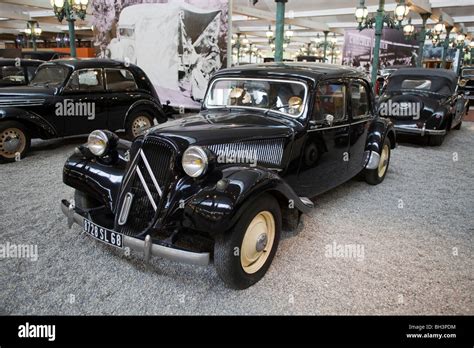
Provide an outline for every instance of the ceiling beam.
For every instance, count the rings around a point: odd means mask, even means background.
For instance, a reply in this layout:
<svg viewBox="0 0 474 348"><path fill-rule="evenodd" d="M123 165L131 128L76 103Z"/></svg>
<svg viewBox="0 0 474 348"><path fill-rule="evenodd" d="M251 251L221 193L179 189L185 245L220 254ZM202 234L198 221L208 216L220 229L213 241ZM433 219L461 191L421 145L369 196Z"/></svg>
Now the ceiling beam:
<svg viewBox="0 0 474 348"><path fill-rule="evenodd" d="M406 4L410 6L410 10L417 13L430 13L432 12L432 8L429 0L408 0Z"/></svg>
<svg viewBox="0 0 474 348"><path fill-rule="evenodd" d="M234 6L233 13L250 16L266 20L272 23L275 22L275 15L271 12L265 11L250 7L244 6ZM286 24L304 27L311 29L320 31L329 30L329 27L324 23L312 20L306 19L296 19L286 19L285 22Z"/></svg>
<svg viewBox="0 0 474 348"><path fill-rule="evenodd" d="M23 13L24 11L24 7L16 5L1 3L0 4L0 17L2 17L17 20L22 20L27 21L30 19L29 15Z"/></svg>

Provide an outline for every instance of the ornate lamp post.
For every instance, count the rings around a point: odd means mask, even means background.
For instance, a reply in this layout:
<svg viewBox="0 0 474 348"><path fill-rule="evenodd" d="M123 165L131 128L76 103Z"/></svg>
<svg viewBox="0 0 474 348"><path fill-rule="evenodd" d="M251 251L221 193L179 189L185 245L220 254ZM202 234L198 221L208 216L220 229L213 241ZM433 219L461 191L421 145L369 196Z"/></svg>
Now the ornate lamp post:
<svg viewBox="0 0 474 348"><path fill-rule="evenodd" d="M290 25L288 28L288 30L284 31L284 35L282 48L282 52L288 47L291 42L291 38L295 35ZM271 30L271 26L269 26L269 29L266 33L267 39L268 37L268 42L271 48L275 53L276 55L276 49L277 45L276 42L276 38ZM283 59L283 52L282 54L282 61ZM276 58L275 61L277 61Z"/></svg>
<svg viewBox="0 0 474 348"><path fill-rule="evenodd" d="M275 0L277 5L276 12L276 20L275 43L275 57L274 55L275 62L282 62L283 60L285 34L284 32L285 20L285 5L287 2L287 0Z"/></svg>
<svg viewBox="0 0 474 348"><path fill-rule="evenodd" d="M68 22L70 43L71 56L76 58L75 33L74 24L77 17L84 21L86 14L86 12L89 0L51 0L51 4L53 7L54 12L60 23L64 18Z"/></svg>
<svg viewBox="0 0 474 348"><path fill-rule="evenodd" d="M236 55L237 59L237 65L241 64L240 63L240 59L242 56L241 54L243 50L244 49L248 46L250 42L246 35L242 35L241 33L236 33L238 34L235 34L232 40L233 53Z"/></svg>
<svg viewBox="0 0 474 348"><path fill-rule="evenodd" d="M33 50L37 52L37 48L36 39L41 36L42 30L39 26L39 23L36 21L28 21L27 23L27 27L25 30L25 34L30 37L31 37Z"/></svg>
<svg viewBox="0 0 474 348"><path fill-rule="evenodd" d="M455 71L459 74L461 66L462 59L463 57L463 53L466 46L465 42L466 38L466 36L461 30L456 37L454 44L455 46L459 51L459 53L457 65L457 71Z"/></svg>
<svg viewBox="0 0 474 348"><path fill-rule="evenodd" d="M367 28L375 28L375 42L373 55L372 74L371 78L373 86L376 82L379 64L379 57L380 45L384 23L390 28L395 28L399 29L403 20L405 19L409 12L409 7L405 4L405 0L399 0L398 4L394 12L394 18L386 14L384 8L385 4L385 0L379 0L379 7L376 16L369 18L368 15L368 10L365 4L365 0L360 0L359 6L356 9L355 14L356 20L358 24L358 28L360 31Z"/></svg>

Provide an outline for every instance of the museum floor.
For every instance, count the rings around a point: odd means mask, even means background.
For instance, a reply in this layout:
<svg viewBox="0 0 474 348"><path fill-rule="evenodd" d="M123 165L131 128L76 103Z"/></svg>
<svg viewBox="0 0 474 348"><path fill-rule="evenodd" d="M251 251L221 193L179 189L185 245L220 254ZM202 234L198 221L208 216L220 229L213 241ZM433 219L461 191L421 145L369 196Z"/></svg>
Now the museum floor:
<svg viewBox="0 0 474 348"><path fill-rule="evenodd" d="M194 267L155 258L149 266L144 265L137 253L128 259L119 251L101 244L82 234L77 224L71 231L66 226L66 220L59 208L60 199L72 197L74 191L62 183L62 164L77 144L85 141L84 137L50 141L34 141L31 154L20 162L1 166L0 213L0 233L3 240L21 244L37 244L39 257L36 262L25 259L1 259L0 273L0 314L191 314L473 314L472 293L474 234L473 215L474 199L474 122L465 122L461 130L451 132L441 147L425 147L418 143L402 143L393 153L389 172L384 183L375 187L353 180L315 199L315 206L296 235L286 236L268 273L259 283L245 291L228 290L222 283L213 267ZM360 252L354 257L338 257L328 254L328 249L354 244ZM470 111L470 119L474 120L474 111Z"/></svg>

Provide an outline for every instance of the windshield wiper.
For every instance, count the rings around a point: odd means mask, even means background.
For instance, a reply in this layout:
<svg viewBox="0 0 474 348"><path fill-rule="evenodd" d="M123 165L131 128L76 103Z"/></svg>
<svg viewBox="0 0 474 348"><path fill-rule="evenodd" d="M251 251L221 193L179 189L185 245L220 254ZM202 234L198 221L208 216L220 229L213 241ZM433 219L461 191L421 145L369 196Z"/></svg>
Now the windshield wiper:
<svg viewBox="0 0 474 348"><path fill-rule="evenodd" d="M264 114L267 115L271 111L277 111L284 108L288 108L289 106L289 104L281 105L283 106L277 106L275 103L274 105L267 109Z"/></svg>

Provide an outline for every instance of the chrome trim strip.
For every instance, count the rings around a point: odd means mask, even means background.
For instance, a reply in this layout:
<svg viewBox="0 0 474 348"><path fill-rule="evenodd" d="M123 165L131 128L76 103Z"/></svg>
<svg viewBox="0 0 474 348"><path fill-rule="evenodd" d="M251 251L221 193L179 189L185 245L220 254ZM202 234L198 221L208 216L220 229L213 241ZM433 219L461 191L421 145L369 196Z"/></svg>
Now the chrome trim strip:
<svg viewBox="0 0 474 348"><path fill-rule="evenodd" d="M340 128L346 127L350 127L350 124L347 124L343 125L327 127L323 127L314 129L308 129L308 132L312 132L326 130L330 130Z"/></svg>
<svg viewBox="0 0 474 348"><path fill-rule="evenodd" d="M128 218L134 195L130 192L129 192L125 195L121 211L119 215L118 224L122 226L125 224Z"/></svg>
<svg viewBox="0 0 474 348"><path fill-rule="evenodd" d="M142 150L141 148L139 152L142 159L143 160L149 174L157 190L160 197L162 197L163 194L161 189L158 184L156 178L153 173L153 172L145 155Z"/></svg>
<svg viewBox="0 0 474 348"><path fill-rule="evenodd" d="M136 169L137 173L142 184L149 199L153 207L156 213L157 210L157 206L151 194L144 178L139 167L137 165Z"/></svg>
<svg viewBox="0 0 474 348"><path fill-rule="evenodd" d="M210 91L216 82L223 80L232 81L255 81L276 82L294 84L298 84L303 86L305 90L305 97L303 101L304 108L301 113L297 115L293 115L289 114L276 110L270 110L270 111L292 118L298 118L302 116L306 111L307 107L308 93L308 88L307 84L301 81L291 80L274 79L270 78L265 79L259 78L236 78L230 76L224 77L216 78L209 87L207 91ZM246 109L264 111L268 111L268 109L255 107L235 106L231 105L209 106L207 104L207 99L208 95L207 94L203 104L207 109L216 109L225 107L230 108Z"/></svg>
<svg viewBox="0 0 474 348"><path fill-rule="evenodd" d="M395 125L394 127L396 132L405 133L415 134L419 134L420 136L431 135L444 135L446 134L446 130L441 130L425 129L427 128L420 129L407 127L399 126Z"/></svg>

